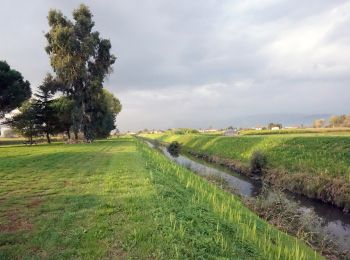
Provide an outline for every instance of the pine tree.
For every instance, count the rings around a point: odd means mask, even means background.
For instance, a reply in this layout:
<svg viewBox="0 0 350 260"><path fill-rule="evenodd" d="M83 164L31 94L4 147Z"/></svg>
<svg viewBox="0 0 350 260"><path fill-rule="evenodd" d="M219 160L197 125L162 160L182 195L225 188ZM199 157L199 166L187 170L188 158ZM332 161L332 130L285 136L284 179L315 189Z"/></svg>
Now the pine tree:
<svg viewBox="0 0 350 260"><path fill-rule="evenodd" d="M52 84L52 76L47 76L44 81L44 83L40 86L38 91L35 95L35 98L33 104L34 108L36 112L36 121L39 126L39 132L45 135L48 143L51 143L50 135L54 134L59 132L58 122L59 122L56 110L55 109L53 96L51 88Z"/></svg>

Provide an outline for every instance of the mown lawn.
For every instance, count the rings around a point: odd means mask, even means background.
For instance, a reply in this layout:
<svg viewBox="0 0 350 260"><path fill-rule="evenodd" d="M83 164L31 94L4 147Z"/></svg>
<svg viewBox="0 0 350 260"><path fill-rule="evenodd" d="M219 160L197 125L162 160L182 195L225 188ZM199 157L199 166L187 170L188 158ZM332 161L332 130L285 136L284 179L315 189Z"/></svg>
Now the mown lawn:
<svg viewBox="0 0 350 260"><path fill-rule="evenodd" d="M88 259L111 258L200 259L219 257L245 259L312 259L321 257L301 242L271 227L244 207L238 199L222 191L195 175L169 161L158 153L132 138L120 138L88 144L67 145L61 144L29 146L4 146L0 148L0 259L29 258L47 258L54 259L81 258Z"/></svg>
<svg viewBox="0 0 350 260"><path fill-rule="evenodd" d="M296 172L302 172L319 175L341 176L350 181L350 136L341 135L337 136L301 135L291 135L283 134L285 135L253 136L227 137L221 136L195 135L146 135L146 137L155 138L163 141L170 142L175 140L180 142L186 147L210 155L221 156L219 157L238 160L248 165L253 152L257 150L262 151L267 157L268 162L270 166L284 169L291 173Z"/></svg>

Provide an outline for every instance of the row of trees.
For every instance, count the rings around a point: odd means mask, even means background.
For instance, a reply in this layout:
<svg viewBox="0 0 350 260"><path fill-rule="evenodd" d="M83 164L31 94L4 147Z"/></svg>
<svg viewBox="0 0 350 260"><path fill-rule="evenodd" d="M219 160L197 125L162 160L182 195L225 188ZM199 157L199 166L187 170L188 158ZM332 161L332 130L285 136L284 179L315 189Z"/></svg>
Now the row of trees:
<svg viewBox="0 0 350 260"><path fill-rule="evenodd" d="M108 136L111 130L115 129L115 117L121 110L121 103L112 94L102 87L106 76L112 72L112 66L117 58L110 53L111 45L109 40L101 38L98 32L92 30L94 26L91 13L88 7L82 4L73 13L73 22L64 16L60 11L50 10L48 15L49 31L45 36L47 40L46 52L48 53L54 74L48 74L32 99L29 82L24 80L20 73L11 69L5 62L0 63L0 117L22 104L17 115L6 122L32 141L33 136L45 135L49 143L51 141L50 136L59 133L65 132L70 139L71 131L78 140L78 134L82 133L86 141L90 142L95 139Z"/></svg>
<svg viewBox="0 0 350 260"><path fill-rule="evenodd" d="M350 115L334 115L329 118L328 122L324 119L318 119L313 122L313 127L317 128L328 127L350 127Z"/></svg>
<svg viewBox="0 0 350 260"><path fill-rule="evenodd" d="M71 137L71 132L73 125L72 112L74 108L74 101L65 96L62 96L54 99L52 93L47 89L45 83L39 87L39 91L35 94L33 98L25 102L19 109L19 113L15 115L6 122L32 142L34 137L39 136L45 136L48 143L51 143L51 136L60 133L66 133L69 140ZM121 109L121 105L118 99L114 97L111 93L104 89L98 97L99 101L94 114L93 115L93 119L95 123L93 131L96 138L104 138L108 137L111 131L116 128L115 123L115 118ZM75 139L78 139L77 133L75 133Z"/></svg>

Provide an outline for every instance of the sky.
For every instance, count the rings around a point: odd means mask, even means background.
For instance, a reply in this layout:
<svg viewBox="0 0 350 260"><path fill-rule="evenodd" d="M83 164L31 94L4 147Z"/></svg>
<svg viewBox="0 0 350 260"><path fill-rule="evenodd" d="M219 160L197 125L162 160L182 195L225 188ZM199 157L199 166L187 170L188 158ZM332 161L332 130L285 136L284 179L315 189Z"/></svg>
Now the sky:
<svg viewBox="0 0 350 260"><path fill-rule="evenodd" d="M111 40L113 53L118 57L112 72L103 85L120 99L124 109L117 118L118 128L123 131L145 129L164 129L176 127L204 127L251 126L279 119L292 123L308 118L326 115L349 113L350 87L350 1L340 0L247 0L243 1L207 0L196 1L180 0L105 0L93 1L57 0L9 1L1 0L0 15L0 60L6 60L12 68L19 70L35 89L50 70L49 58L45 51L46 41L44 34L48 31L47 16L49 9L60 9L69 19L73 10L83 3L89 6L94 16L95 28L103 37Z"/></svg>

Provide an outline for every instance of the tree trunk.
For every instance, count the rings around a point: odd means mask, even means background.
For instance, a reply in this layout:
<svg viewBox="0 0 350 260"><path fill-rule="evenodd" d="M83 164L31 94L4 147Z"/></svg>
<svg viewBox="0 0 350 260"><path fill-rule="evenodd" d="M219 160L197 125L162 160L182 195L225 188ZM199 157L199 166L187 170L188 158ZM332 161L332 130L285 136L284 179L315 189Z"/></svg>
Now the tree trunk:
<svg viewBox="0 0 350 260"><path fill-rule="evenodd" d="M47 131L46 136L48 145L49 143L50 145L51 141L49 133Z"/></svg>
<svg viewBox="0 0 350 260"><path fill-rule="evenodd" d="M78 132L76 131L74 131L74 135L76 142L78 139Z"/></svg>
<svg viewBox="0 0 350 260"><path fill-rule="evenodd" d="M30 138L30 145L34 144L33 143L33 138L31 134L29 140Z"/></svg>
<svg viewBox="0 0 350 260"><path fill-rule="evenodd" d="M70 135L70 131L71 130L67 129L67 136L69 141L71 137Z"/></svg>

